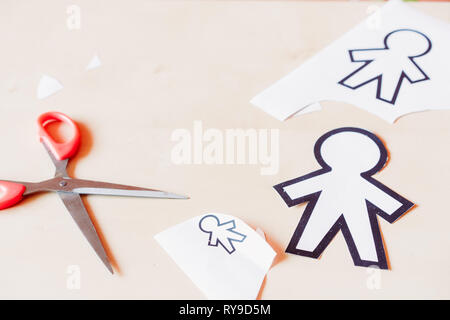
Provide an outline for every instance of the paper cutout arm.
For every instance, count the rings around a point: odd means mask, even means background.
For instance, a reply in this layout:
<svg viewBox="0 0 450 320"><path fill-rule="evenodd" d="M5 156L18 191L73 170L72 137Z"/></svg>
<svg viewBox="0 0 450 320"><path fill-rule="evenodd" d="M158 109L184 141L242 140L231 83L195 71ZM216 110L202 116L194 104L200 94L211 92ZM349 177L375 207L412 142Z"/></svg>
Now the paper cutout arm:
<svg viewBox="0 0 450 320"><path fill-rule="evenodd" d="M315 193L320 192L323 188L326 182L326 174L320 174L309 177L305 176L279 184L275 188L280 194L290 207L301 202L295 201L297 200Z"/></svg>
<svg viewBox="0 0 450 320"><path fill-rule="evenodd" d="M380 189L372 183L366 182L366 188L367 192L366 199L390 216L396 212L400 207L404 204L398 200L384 191ZM398 198L403 199L392 191L391 191Z"/></svg>
<svg viewBox="0 0 450 320"><path fill-rule="evenodd" d="M417 82L422 81L428 79L428 76L415 64L411 61L412 62L406 63L403 67L403 71L408 78L411 82Z"/></svg>
<svg viewBox="0 0 450 320"><path fill-rule="evenodd" d="M386 49L357 49L355 50L350 50L350 57L352 61L359 62L368 61L377 59L377 57L383 54L385 50Z"/></svg>
<svg viewBox="0 0 450 320"><path fill-rule="evenodd" d="M236 250L232 242L236 241L237 242L243 242L247 236L231 229L227 229L225 233L217 238L217 242L221 242L220 243L226 251L230 254L234 252Z"/></svg>

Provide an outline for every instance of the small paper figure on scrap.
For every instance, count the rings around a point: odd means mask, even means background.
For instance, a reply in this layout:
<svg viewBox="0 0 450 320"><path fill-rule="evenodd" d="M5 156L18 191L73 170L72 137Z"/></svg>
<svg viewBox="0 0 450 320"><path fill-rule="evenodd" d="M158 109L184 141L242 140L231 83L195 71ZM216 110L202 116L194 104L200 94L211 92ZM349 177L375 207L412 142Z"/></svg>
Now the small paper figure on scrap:
<svg viewBox="0 0 450 320"><path fill-rule="evenodd" d="M384 39L384 47L380 48L360 49L349 50L350 60L353 62L363 62L365 63L340 81L338 83L351 89L357 89L373 81L377 82L376 91L376 98L383 101L394 105L400 90L403 80L406 79L412 84L430 79L416 62L415 58L422 57L431 50L432 44L428 37L418 31L410 29L400 29L388 33Z"/></svg>
<svg viewBox="0 0 450 320"><path fill-rule="evenodd" d="M275 257L276 253L261 234L254 230L242 220L234 216L217 213L208 213L193 218L164 230L155 236L156 240L182 270L204 294L209 299L256 299L260 291L264 278L269 270Z"/></svg>
<svg viewBox="0 0 450 320"><path fill-rule="evenodd" d="M236 250L232 242L243 242L247 236L234 230L236 227L235 220L231 220L221 223L219 219L216 215L206 215L200 220L199 225L200 230L204 232L209 234L208 246L213 246L218 247L219 243L230 255Z"/></svg>
<svg viewBox="0 0 450 320"><path fill-rule="evenodd" d="M381 217L392 224L415 205L371 177L383 168L388 160L387 151L380 139L372 133L359 128L346 127L333 130L320 137L316 143L314 149L315 156L322 169L289 181L273 186L289 207L305 202L309 202L304 212L288 246L286 252L314 258L319 257L337 233L341 229L355 265L364 267L375 266L384 269L389 269L388 263L377 217Z"/></svg>

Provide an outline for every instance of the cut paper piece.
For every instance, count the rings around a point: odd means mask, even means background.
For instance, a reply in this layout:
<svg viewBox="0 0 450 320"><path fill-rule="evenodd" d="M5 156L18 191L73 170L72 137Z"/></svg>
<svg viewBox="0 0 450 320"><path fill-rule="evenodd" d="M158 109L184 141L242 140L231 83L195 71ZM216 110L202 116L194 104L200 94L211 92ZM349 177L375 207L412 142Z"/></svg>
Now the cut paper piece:
<svg viewBox="0 0 450 320"><path fill-rule="evenodd" d="M230 220L225 222L221 222L217 216L213 215L206 215L200 220L199 225L200 230L201 230L209 235L208 245L217 247L220 244L230 255L236 251L233 242L243 242L247 236L236 231L236 227L235 220Z"/></svg>
<svg viewBox="0 0 450 320"><path fill-rule="evenodd" d="M62 84L56 79L52 77L45 74L43 74L39 82L37 90L37 98L39 99L43 99L48 97L54 94L59 91L63 88Z"/></svg>
<svg viewBox="0 0 450 320"><path fill-rule="evenodd" d="M98 56L99 55L94 55L94 56L89 63L86 68L86 72L87 70L91 70L100 67L102 65L101 61Z"/></svg>
<svg viewBox="0 0 450 320"><path fill-rule="evenodd" d="M198 216L168 229L156 235L155 238L158 242L175 262L204 294L209 299L256 299L265 276L271 266L276 254L269 244L255 231L240 219L229 215L215 213Z"/></svg>
<svg viewBox="0 0 450 320"><path fill-rule="evenodd" d="M405 114L427 110L450 109L450 96L448 75L450 71L450 65L447 61L450 54L450 43L447 38L450 33L450 24L426 15L398 0L391 0L361 23L307 61L295 70L252 99L251 103L278 119L282 121L303 110L312 103L327 100L334 100L350 103L382 118L391 123ZM376 29L371 22L375 16L382 21Z"/></svg>
<svg viewBox="0 0 450 320"><path fill-rule="evenodd" d="M322 108L321 104L317 102L307 106L293 115L295 117L303 115L309 113L317 111L320 111Z"/></svg>
<svg viewBox="0 0 450 320"><path fill-rule="evenodd" d="M388 159L388 153L380 139L374 134L362 129L347 127L333 130L320 137L315 144L314 151L315 156L322 169L289 181L273 186L289 207L305 202L308 204L285 252L318 259L322 253L340 229L346 241L355 265L367 267L375 266L385 270L389 267L383 240L377 217L379 216L392 224L415 205L371 177L384 167Z"/></svg>
<svg viewBox="0 0 450 320"><path fill-rule="evenodd" d="M264 231L258 227L255 231L265 240L266 240L266 237Z"/></svg>

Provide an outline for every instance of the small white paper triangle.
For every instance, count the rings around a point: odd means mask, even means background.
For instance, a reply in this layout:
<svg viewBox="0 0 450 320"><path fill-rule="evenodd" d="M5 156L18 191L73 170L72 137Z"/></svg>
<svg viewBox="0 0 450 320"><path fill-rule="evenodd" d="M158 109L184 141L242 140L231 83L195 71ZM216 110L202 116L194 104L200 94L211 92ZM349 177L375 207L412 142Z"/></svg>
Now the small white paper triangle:
<svg viewBox="0 0 450 320"><path fill-rule="evenodd" d="M43 74L39 82L37 90L37 98L39 99L43 99L48 97L59 91L63 88L62 84L56 79L52 77L45 74Z"/></svg>
<svg viewBox="0 0 450 320"><path fill-rule="evenodd" d="M89 63L86 68L86 70L91 70L100 67L102 65L101 61L98 56L99 55L94 55L94 56Z"/></svg>

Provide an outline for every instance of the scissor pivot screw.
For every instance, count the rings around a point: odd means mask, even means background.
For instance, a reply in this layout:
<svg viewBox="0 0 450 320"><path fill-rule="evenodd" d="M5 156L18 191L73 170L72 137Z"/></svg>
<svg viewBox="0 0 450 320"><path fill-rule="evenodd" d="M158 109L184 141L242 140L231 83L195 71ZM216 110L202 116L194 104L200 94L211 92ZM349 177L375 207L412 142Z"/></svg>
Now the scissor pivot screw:
<svg viewBox="0 0 450 320"><path fill-rule="evenodd" d="M62 187L63 187L67 186L67 182L65 181L60 181L59 185Z"/></svg>

